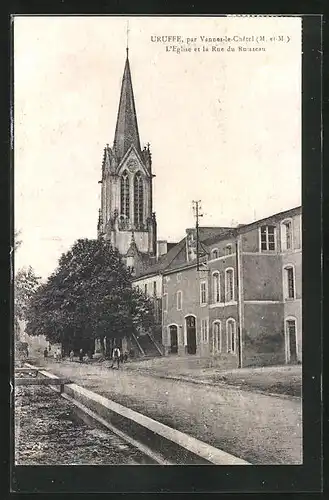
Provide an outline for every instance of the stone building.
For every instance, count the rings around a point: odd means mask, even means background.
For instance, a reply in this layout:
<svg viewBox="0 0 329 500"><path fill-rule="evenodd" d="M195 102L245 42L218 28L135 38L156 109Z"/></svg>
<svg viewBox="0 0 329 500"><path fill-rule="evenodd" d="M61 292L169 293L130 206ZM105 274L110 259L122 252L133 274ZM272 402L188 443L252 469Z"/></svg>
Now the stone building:
<svg viewBox="0 0 329 500"><path fill-rule="evenodd" d="M222 366L232 367L300 362L302 358L302 344L301 207L297 207L253 223L228 229L220 234L202 240L206 254L199 259L199 271L196 259L189 260L187 248L185 261L173 265L163 271L163 322L162 339L166 354L212 356Z"/></svg>

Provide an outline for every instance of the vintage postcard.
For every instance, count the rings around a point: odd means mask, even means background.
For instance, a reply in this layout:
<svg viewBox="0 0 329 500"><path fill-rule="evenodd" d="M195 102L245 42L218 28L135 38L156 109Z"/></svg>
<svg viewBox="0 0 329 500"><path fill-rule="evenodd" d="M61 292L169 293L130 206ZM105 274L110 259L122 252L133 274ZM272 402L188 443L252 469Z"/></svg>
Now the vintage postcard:
<svg viewBox="0 0 329 500"><path fill-rule="evenodd" d="M152 465L270 466L303 464L302 361L303 357L302 266L302 18L298 16L153 17L147 16L17 16L13 17L15 217L14 342L14 462L15 466Z"/></svg>

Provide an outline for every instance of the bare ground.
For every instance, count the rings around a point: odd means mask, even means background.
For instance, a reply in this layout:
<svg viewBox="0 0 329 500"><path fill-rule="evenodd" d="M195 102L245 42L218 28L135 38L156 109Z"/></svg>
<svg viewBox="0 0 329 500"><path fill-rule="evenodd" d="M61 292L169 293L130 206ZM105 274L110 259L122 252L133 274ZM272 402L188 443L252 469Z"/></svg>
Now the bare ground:
<svg viewBox="0 0 329 500"><path fill-rule="evenodd" d="M15 465L94 465L117 464L138 464L145 463L145 456L140 452L114 434L109 431L94 427L90 427L77 417L74 406L47 387L32 386L26 387L20 386L15 389Z"/></svg>

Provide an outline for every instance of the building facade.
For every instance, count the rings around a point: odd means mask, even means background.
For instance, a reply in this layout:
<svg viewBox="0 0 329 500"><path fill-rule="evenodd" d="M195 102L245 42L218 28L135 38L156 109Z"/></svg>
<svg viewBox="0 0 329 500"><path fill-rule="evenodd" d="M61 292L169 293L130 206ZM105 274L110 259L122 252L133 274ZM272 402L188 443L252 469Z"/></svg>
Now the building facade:
<svg viewBox="0 0 329 500"><path fill-rule="evenodd" d="M301 206L256 222L228 230L219 236L213 236L203 241L203 245L207 250L207 256L201 258L202 265L197 269L196 259L178 264L166 269L163 274L163 322L162 337L166 352L179 355L186 354L214 357L222 366L235 367L302 362L302 289Z"/></svg>

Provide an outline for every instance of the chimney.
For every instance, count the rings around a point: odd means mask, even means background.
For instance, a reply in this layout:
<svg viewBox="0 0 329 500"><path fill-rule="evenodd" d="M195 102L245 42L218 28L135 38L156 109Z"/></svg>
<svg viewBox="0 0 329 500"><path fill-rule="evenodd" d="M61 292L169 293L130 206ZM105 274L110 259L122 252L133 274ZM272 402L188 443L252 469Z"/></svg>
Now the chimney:
<svg viewBox="0 0 329 500"><path fill-rule="evenodd" d="M166 254L168 250L167 247L167 241L165 240L158 240L157 243L157 259L158 259L162 256Z"/></svg>

